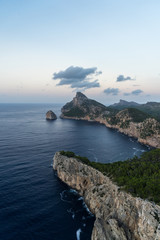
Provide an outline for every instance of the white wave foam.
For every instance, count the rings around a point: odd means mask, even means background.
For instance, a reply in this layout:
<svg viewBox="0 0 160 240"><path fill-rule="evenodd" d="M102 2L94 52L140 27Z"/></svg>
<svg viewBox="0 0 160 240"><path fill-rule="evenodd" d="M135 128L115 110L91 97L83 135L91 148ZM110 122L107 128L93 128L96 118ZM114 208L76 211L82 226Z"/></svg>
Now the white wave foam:
<svg viewBox="0 0 160 240"><path fill-rule="evenodd" d="M65 199L67 196L66 194L65 196L65 194L67 190L65 190L61 193L60 194L61 200L65 202L71 203L72 202Z"/></svg>
<svg viewBox="0 0 160 240"><path fill-rule="evenodd" d="M72 214L72 217L74 220L75 216L75 212L71 209L73 208L69 209L68 208L67 212Z"/></svg>
<svg viewBox="0 0 160 240"><path fill-rule="evenodd" d="M133 148L134 151L135 149L134 155L138 152L146 152L146 151L142 149L141 151L141 149Z"/></svg>
<svg viewBox="0 0 160 240"><path fill-rule="evenodd" d="M129 138L129 141L133 142L135 141L131 138Z"/></svg>
<svg viewBox="0 0 160 240"><path fill-rule="evenodd" d="M78 194L76 190L72 189L70 189L69 192L71 193Z"/></svg>
<svg viewBox="0 0 160 240"><path fill-rule="evenodd" d="M90 211L85 202L83 202L83 206L89 214L90 216L94 216L93 215Z"/></svg>
<svg viewBox="0 0 160 240"><path fill-rule="evenodd" d="M78 200L78 201L83 200L83 197L79 197Z"/></svg>
<svg viewBox="0 0 160 240"><path fill-rule="evenodd" d="M138 149L134 147L133 150L138 150Z"/></svg>
<svg viewBox="0 0 160 240"><path fill-rule="evenodd" d="M78 229L76 232L76 234L77 240L80 240L80 235L82 231L80 230L82 229Z"/></svg>
<svg viewBox="0 0 160 240"><path fill-rule="evenodd" d="M98 158L95 156L94 155L95 162L98 162Z"/></svg>

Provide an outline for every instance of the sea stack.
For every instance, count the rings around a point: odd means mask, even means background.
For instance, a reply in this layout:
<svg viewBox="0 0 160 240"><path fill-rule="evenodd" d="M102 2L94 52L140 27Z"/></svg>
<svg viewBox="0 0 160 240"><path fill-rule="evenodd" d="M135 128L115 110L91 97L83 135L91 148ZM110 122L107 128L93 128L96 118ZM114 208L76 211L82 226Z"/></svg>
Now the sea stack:
<svg viewBox="0 0 160 240"><path fill-rule="evenodd" d="M50 109L46 114L46 120L56 120L57 118L56 114L52 111Z"/></svg>

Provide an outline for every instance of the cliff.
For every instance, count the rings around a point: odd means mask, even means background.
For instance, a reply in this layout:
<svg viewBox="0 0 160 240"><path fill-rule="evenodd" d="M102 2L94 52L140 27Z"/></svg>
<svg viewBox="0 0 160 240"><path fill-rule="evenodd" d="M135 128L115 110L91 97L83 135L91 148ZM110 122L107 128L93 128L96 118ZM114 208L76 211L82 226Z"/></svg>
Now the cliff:
<svg viewBox="0 0 160 240"><path fill-rule="evenodd" d="M129 194L120 190L120 188L113 183L109 178L97 170L91 167L86 165L74 158L69 158L60 154L61 153L57 152L54 157L53 167L57 172L57 174L60 179L71 187L77 190L79 194L83 196L86 203L96 218L92 234L92 240L160 240L160 207L157 205L148 201L133 197Z"/></svg>
<svg viewBox="0 0 160 240"><path fill-rule="evenodd" d="M129 108L119 111L103 105L93 100L89 99L82 93L77 93L76 97L69 103L68 103L60 110L62 111L61 118L64 118L82 120L95 121L103 124L110 128L114 128L123 133L130 136L137 138L139 142L153 147L160 148L160 123L149 115L137 109L133 108Z"/></svg>
<svg viewBox="0 0 160 240"><path fill-rule="evenodd" d="M72 101L63 106L64 107L60 110L62 111L61 118L71 118L82 119L86 119L87 117L91 120L93 120L97 117L101 116L103 114L108 115L108 114L117 112L117 110L111 109L96 101L91 99L88 99L85 95L80 92L77 92L76 96L74 97Z"/></svg>

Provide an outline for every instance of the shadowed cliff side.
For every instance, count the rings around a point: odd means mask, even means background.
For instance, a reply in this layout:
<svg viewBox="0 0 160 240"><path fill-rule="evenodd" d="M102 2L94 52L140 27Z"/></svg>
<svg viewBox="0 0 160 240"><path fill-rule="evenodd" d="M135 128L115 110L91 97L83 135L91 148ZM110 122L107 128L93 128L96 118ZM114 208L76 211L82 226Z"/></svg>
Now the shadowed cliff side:
<svg viewBox="0 0 160 240"><path fill-rule="evenodd" d="M160 207L157 205L148 201L143 200L139 198L133 197L129 194L125 192L120 191L120 188L113 183L110 179L97 170L89 166L74 158L69 158L60 154L61 153L57 152L54 157L53 167L57 172L57 174L60 179L71 187L77 190L79 194L83 196L86 203L96 218L92 234L92 240L160 240Z"/></svg>

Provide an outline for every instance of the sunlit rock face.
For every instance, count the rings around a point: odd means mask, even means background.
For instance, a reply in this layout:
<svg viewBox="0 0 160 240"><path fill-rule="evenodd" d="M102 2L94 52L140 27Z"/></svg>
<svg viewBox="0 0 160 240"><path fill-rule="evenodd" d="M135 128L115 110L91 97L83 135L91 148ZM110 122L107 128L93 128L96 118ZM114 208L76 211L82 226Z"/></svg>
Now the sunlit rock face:
<svg viewBox="0 0 160 240"><path fill-rule="evenodd" d="M72 188L76 189L79 193L84 199L89 208L96 218L93 229L92 234L92 240L160 240L160 207L152 202L146 201L139 198L134 197L127 193L120 190L120 188L113 183L110 179L102 174L102 173L91 167L86 165L74 158L69 158L60 154L61 153L57 152L54 157L53 167L57 172L58 177Z"/></svg>

